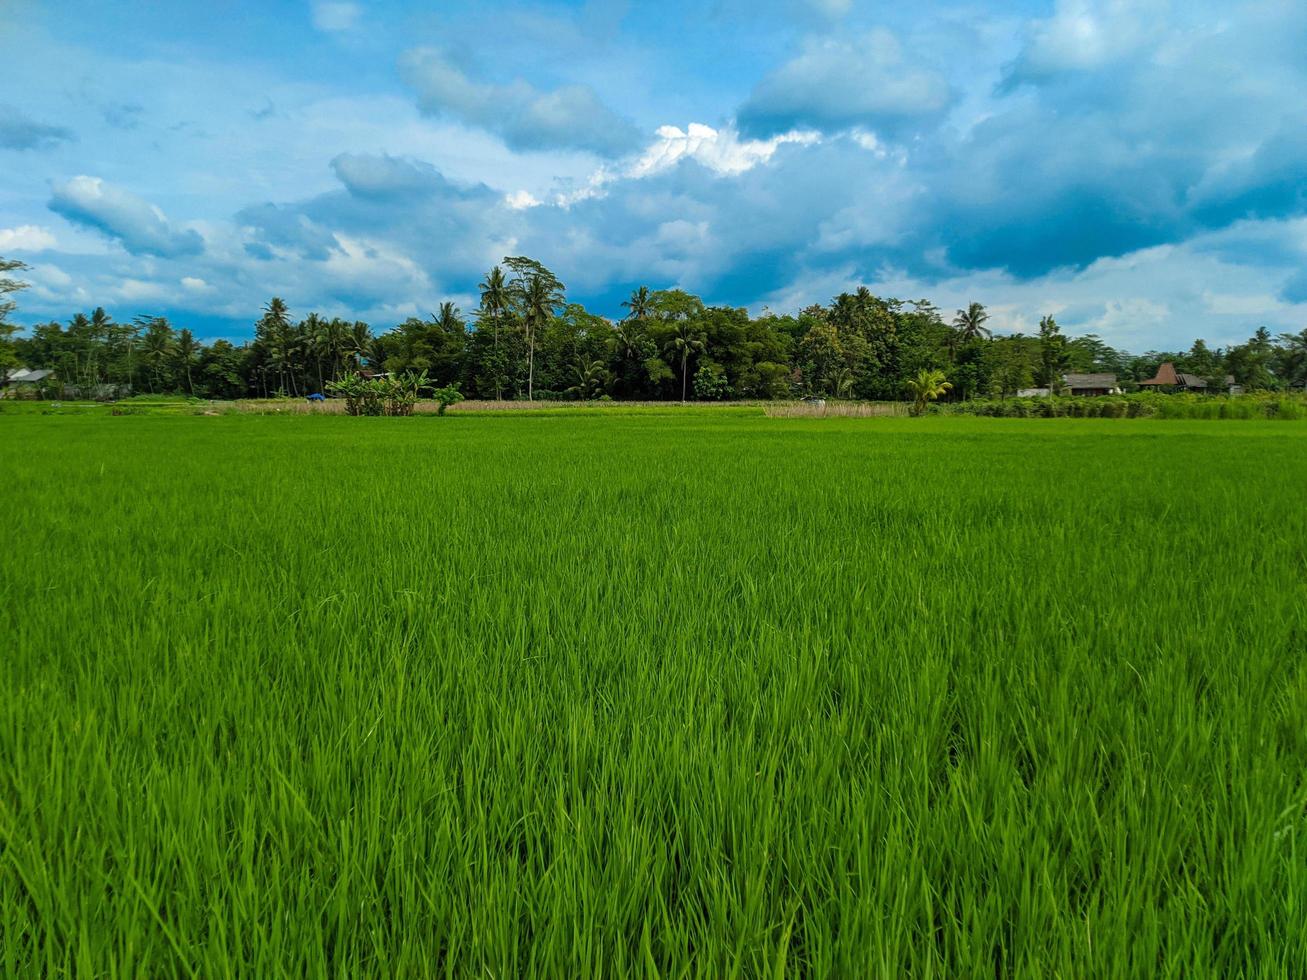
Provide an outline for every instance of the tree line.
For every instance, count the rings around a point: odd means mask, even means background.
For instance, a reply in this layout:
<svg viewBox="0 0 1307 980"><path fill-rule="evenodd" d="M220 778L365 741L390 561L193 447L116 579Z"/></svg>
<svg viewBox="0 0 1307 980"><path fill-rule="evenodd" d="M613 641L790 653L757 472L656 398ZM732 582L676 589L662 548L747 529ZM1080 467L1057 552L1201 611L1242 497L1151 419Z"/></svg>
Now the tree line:
<svg viewBox="0 0 1307 980"><path fill-rule="evenodd" d="M479 304L467 313L448 301L426 318L412 317L379 334L367 323L310 313L297 319L279 297L266 303L249 342L202 341L158 315L140 315L121 323L101 308L19 332L6 320L22 282L7 276L24 268L20 262L0 261L0 368L52 369L60 386L84 396L146 392L226 399L317 394L352 374L425 374L432 387L456 387L468 398L683 400L768 399L808 396L898 400L924 372L943 372L952 398L1011 397L1024 387L1056 387L1067 372L1112 372L1126 388L1153 375L1163 361L1206 379L1233 378L1247 389L1281 389L1307 383L1307 330L1274 336L1259 327L1245 343L1215 350L1199 339L1186 351L1150 351L1139 356L1112 348L1095 335L1067 336L1052 316L1043 317L1036 334L994 335L985 306L973 302L950 318L928 301L879 297L864 286L789 315L710 305L684 290L637 288L610 319L567 299L565 285L540 262L521 256L507 257L478 283Z"/></svg>

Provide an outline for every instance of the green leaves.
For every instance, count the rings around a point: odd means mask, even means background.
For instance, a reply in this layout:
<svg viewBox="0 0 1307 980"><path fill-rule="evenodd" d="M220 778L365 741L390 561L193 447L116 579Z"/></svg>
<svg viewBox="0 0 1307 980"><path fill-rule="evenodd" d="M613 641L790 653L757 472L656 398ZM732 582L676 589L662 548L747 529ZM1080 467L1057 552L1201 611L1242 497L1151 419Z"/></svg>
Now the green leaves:
<svg viewBox="0 0 1307 980"><path fill-rule="evenodd" d="M368 378L354 372L349 372L343 378L326 384L327 391L344 397L346 401L346 414L354 416L408 416L412 414L421 391L430 385L425 372L418 374L407 373L396 376L383 376ZM441 415L446 406L442 402Z"/></svg>

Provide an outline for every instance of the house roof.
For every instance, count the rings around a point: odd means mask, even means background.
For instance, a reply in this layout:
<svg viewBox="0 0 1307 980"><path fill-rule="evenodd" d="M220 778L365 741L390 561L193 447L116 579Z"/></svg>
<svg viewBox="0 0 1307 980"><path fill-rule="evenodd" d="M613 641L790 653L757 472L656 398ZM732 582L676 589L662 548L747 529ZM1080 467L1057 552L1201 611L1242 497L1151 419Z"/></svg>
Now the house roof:
<svg viewBox="0 0 1307 980"><path fill-rule="evenodd" d="M1171 362L1166 362L1159 366L1156 376L1151 379L1138 382L1142 385L1182 386L1187 388L1198 389L1208 388L1208 381L1201 376L1183 372L1177 372ZM1227 374L1224 378L1224 384L1228 387L1236 383L1233 375Z"/></svg>
<svg viewBox="0 0 1307 980"><path fill-rule="evenodd" d="M33 370L19 369L9 374L5 380L10 383L22 382L23 383L33 383L38 382L52 375L53 372L49 370Z"/></svg>
<svg viewBox="0 0 1307 980"><path fill-rule="evenodd" d="M1116 387L1118 381L1114 373L1072 373L1064 375L1063 379L1066 386L1073 389L1080 388L1111 388Z"/></svg>
<svg viewBox="0 0 1307 980"><path fill-rule="evenodd" d="M1167 385L1174 386L1182 384L1172 362L1165 362L1160 365L1154 378L1148 380L1140 381L1140 385Z"/></svg>

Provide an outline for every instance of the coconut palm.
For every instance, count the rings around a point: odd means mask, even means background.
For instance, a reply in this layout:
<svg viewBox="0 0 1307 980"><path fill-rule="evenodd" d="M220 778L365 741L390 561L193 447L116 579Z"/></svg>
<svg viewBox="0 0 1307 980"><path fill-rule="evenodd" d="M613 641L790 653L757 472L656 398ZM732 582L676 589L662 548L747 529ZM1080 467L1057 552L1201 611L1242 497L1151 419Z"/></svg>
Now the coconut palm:
<svg viewBox="0 0 1307 980"><path fill-rule="evenodd" d="M189 395L194 396L194 390L192 376L192 367L200 353L201 347L195 339L191 330L184 328L178 333L175 348L175 353L177 360L185 375Z"/></svg>
<svg viewBox="0 0 1307 980"><path fill-rule="evenodd" d="M946 380L945 374L937 369L922 369L916 377L907 381L906 385L913 398L912 415L917 416L924 414L928 402L936 400L952 389L952 384Z"/></svg>
<svg viewBox="0 0 1307 980"><path fill-rule="evenodd" d="M647 286L641 286L632 292L630 299L621 303L622 307L626 308L628 312L624 319L641 322L648 318L654 312L653 296Z"/></svg>
<svg viewBox="0 0 1307 980"><path fill-rule="evenodd" d="M553 317L555 309L562 301L561 293L547 277L536 275L526 280L521 298L522 302L523 322L528 344L528 400L533 400L534 360L536 339L539 331Z"/></svg>
<svg viewBox="0 0 1307 980"><path fill-rule="evenodd" d="M691 353L699 353L705 349L705 344L700 335L696 334L686 321L677 322L675 333L664 346L664 353L679 358L681 362L682 384L682 404L686 404L686 397L688 378L688 359Z"/></svg>
<svg viewBox="0 0 1307 980"><path fill-rule="evenodd" d="M439 312L432 320L443 333L450 334L459 333L464 329L464 325L459 308L453 302L448 301L440 303Z"/></svg>
<svg viewBox="0 0 1307 980"><path fill-rule="evenodd" d="M296 393L294 376L300 350L299 335L291 321L286 304L278 297L273 297L264 308L264 314L256 325L256 339L264 345L267 352L268 360L277 373L279 390L284 391L287 377L290 377L292 392Z"/></svg>
<svg viewBox="0 0 1307 980"><path fill-rule="evenodd" d="M959 338L963 343L981 338L989 339L992 335L991 331L984 326L985 322L989 319L989 315L983 305L977 302L971 302L966 310L958 310L953 323Z"/></svg>
<svg viewBox="0 0 1307 980"><path fill-rule="evenodd" d="M509 298L519 317L528 347L528 399L533 401L535 340L539 332L553 317L556 311L564 302L565 286L541 263L523 256L507 256L502 263L513 272L507 286Z"/></svg>
<svg viewBox="0 0 1307 980"><path fill-rule="evenodd" d="M145 325L145 331L142 341L143 357L150 369L149 382L152 394L156 384L161 384L163 368L173 359L176 346L176 340L171 326L164 317L151 317Z"/></svg>
<svg viewBox="0 0 1307 980"><path fill-rule="evenodd" d="M1307 328L1298 333L1281 333L1280 338L1282 346L1279 370L1284 381L1292 385L1307 384Z"/></svg>
<svg viewBox="0 0 1307 980"><path fill-rule="evenodd" d="M609 348L615 355L628 360L635 358L640 354L640 342L644 334L641 323L628 319L612 324L612 332L607 341Z"/></svg>
<svg viewBox="0 0 1307 980"><path fill-rule="evenodd" d="M339 317L334 317L324 325L319 341L331 364L331 376L333 381L338 378L350 347L349 340L350 325Z"/></svg>
<svg viewBox="0 0 1307 980"><path fill-rule="evenodd" d="M573 394L584 401L596 396L600 393L608 379L608 373L602 360L595 359L587 363L580 363L573 368L577 383L567 389L567 394Z"/></svg>
<svg viewBox="0 0 1307 980"><path fill-rule="evenodd" d="M327 350L326 335L327 321L315 313L310 313L300 325L299 331L303 342L304 352L312 357L315 363L318 384L316 390L321 392L324 386L323 365L323 358Z"/></svg>
<svg viewBox="0 0 1307 980"><path fill-rule="evenodd" d="M500 319L509 306L511 298L507 281L500 266L495 265L479 285L482 308L491 320L494 333L494 344L498 348Z"/></svg>
<svg viewBox="0 0 1307 980"><path fill-rule="evenodd" d="M350 326L346 343L346 348L350 353L357 369L370 362L373 351L373 339L369 325L361 321L356 321Z"/></svg>

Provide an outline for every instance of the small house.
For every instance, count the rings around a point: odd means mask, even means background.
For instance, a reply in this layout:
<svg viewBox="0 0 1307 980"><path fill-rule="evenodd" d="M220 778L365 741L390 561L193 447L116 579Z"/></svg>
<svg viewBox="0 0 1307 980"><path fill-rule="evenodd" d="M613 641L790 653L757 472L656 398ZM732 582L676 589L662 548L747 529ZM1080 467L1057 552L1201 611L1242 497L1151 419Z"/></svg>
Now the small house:
<svg viewBox="0 0 1307 980"><path fill-rule="evenodd" d="M39 370L17 369L10 372L4 377L3 384L6 393L15 398L24 398L39 397L41 385L49 379L53 380L53 372L49 370Z"/></svg>
<svg viewBox="0 0 1307 980"><path fill-rule="evenodd" d="M1155 376L1151 379L1140 381L1139 386L1165 390L1207 392L1210 386L1206 379L1197 375L1177 371L1172 362L1164 362L1159 367ZM1237 394L1243 389L1237 385L1233 375L1224 375L1224 388L1228 393Z"/></svg>
<svg viewBox="0 0 1307 980"><path fill-rule="evenodd" d="M1063 376L1063 383L1068 394L1076 396L1103 396L1115 394L1119 394L1121 390L1113 373L1071 373Z"/></svg>

